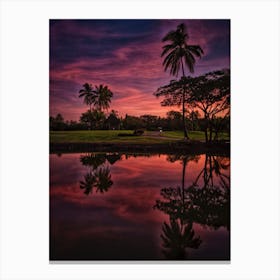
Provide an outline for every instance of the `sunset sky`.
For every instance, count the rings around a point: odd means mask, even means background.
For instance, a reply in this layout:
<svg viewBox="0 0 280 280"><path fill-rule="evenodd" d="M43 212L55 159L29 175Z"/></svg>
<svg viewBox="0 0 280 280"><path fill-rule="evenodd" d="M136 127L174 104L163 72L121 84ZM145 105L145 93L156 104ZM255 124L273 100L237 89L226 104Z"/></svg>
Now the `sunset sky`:
<svg viewBox="0 0 280 280"><path fill-rule="evenodd" d="M214 70L230 67L230 20L224 20L50 20L50 115L54 116L58 113L62 114L65 120L79 120L80 115L88 109L81 98L78 98L78 93L82 86L86 82L96 85L103 84L108 86L114 94L110 109L118 110L120 117L126 114L138 116L148 114L163 116L171 109L180 110L176 107L160 107L160 101L153 94L159 87L168 83L173 77L168 72L164 72L161 55L163 43L160 41L169 30L175 30L178 24L185 22L190 37L188 44L199 44L204 51L203 57L197 60L195 67L195 76Z"/></svg>

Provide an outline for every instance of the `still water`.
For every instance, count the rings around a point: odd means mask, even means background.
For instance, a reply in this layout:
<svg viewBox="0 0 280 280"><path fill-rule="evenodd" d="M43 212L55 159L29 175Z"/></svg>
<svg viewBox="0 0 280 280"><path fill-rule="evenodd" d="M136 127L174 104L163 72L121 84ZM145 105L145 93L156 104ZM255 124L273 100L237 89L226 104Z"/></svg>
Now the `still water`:
<svg viewBox="0 0 280 280"><path fill-rule="evenodd" d="M96 153L50 154L50 260L230 260L230 159L224 156L200 155L128 154L108 153L104 154Z"/></svg>

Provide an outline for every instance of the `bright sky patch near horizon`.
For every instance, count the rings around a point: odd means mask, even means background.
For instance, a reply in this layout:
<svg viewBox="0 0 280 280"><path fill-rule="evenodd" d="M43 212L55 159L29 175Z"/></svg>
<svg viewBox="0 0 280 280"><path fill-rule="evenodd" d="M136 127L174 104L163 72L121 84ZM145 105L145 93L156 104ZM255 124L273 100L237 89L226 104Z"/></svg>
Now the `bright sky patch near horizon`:
<svg viewBox="0 0 280 280"><path fill-rule="evenodd" d="M109 110L117 110L120 116L131 115L138 116L149 114L165 117L167 111L181 109L176 107L162 107L159 100L153 94L157 89L176 77L170 75L168 71L164 72L161 55L163 46L162 39L169 31L176 30L177 25L183 22L186 24L189 35L189 44L200 45L205 53L201 59L196 60L194 77L208 72L225 68L230 68L230 20L123 20L50 20L50 115L62 114L65 120L79 120L80 114L89 109L77 95L83 84L87 82L93 85L106 84L114 94ZM185 75L191 75L187 70Z"/></svg>

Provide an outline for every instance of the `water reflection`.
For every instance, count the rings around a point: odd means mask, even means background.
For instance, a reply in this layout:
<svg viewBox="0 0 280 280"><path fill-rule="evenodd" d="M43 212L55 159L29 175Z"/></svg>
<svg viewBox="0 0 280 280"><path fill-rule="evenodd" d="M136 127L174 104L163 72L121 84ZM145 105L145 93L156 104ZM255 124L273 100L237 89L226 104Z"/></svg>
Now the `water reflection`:
<svg viewBox="0 0 280 280"><path fill-rule="evenodd" d="M162 232L161 236L163 249L163 255L168 259L188 259L187 248L198 249L203 240L199 236L195 237L195 232L191 226L195 223L212 228L216 230L221 227L226 227L228 231L230 227L230 190L229 186L230 178L224 171L228 170L230 165L228 158L214 156L206 154L203 167L191 185L185 188L185 174L188 161L198 161L199 157L177 156L167 157L172 162L181 161L183 166L182 175L182 183L180 187L161 188L161 193L162 199L156 201L154 208L163 212L169 216L170 226L165 221L162 226Z"/></svg>
<svg viewBox="0 0 280 280"><path fill-rule="evenodd" d="M176 260L180 259L201 260L214 259L225 260L229 259L230 199L229 174L230 160L226 157L207 155L175 155L127 154L109 153L105 154L96 153L50 156L51 179L50 188L51 201L50 216L50 260L156 260L163 259ZM69 176L62 176L61 170L69 170Z"/></svg>
<svg viewBox="0 0 280 280"><path fill-rule="evenodd" d="M188 189L188 194L192 202L194 215L197 222L216 229L223 226L230 230L230 178L226 172L230 166L229 159L221 157L206 155L204 167L198 175L196 179ZM199 184L199 180L201 176L203 179L200 186Z"/></svg>
<svg viewBox="0 0 280 280"><path fill-rule="evenodd" d="M183 220L170 219L170 224L164 223L162 227L162 233L160 236L163 242L162 246L164 248L162 251L166 259L175 260L181 260L188 259L188 255L185 249L190 248L197 249L200 245L202 241L200 237L196 237L194 232L192 223L185 223L181 221Z"/></svg>
<svg viewBox="0 0 280 280"><path fill-rule="evenodd" d="M95 188L97 192L103 193L108 191L113 184L113 182L111 179L110 169L108 165L105 165L106 161L112 165L117 161L121 159L121 156L118 154L96 154L92 153L90 154L82 155L80 158L81 163L85 166L91 167L89 171L84 175L84 180L80 182L80 188L84 190L84 194L88 195L92 193L93 189Z"/></svg>

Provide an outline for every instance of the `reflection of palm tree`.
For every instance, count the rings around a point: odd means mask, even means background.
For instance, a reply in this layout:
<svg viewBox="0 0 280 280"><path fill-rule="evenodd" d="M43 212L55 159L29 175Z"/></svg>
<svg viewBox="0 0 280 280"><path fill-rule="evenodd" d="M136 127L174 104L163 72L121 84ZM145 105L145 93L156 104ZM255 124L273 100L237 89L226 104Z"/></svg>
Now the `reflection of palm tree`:
<svg viewBox="0 0 280 280"><path fill-rule="evenodd" d="M198 248L201 242L199 237L194 238L194 232L192 228L192 223L197 223L202 225L206 225L215 229L224 226L229 230L230 226L230 200L229 177L223 171L229 168L229 161L225 158L206 155L204 167L192 185L186 189L184 188L185 178L185 170L187 162L187 156L178 156L169 158L170 161L182 160L183 166L182 183L182 187L172 188L165 188L161 189L162 200L156 200L155 208L167 214L170 220L170 226L165 223L162 228L163 232L162 237L165 257L170 258L187 258L185 248ZM204 179L202 187L199 186L200 178ZM219 185L215 184L217 179L220 179ZM169 252L165 249L169 247ZM215 173L216 178L213 177Z"/></svg>
<svg viewBox="0 0 280 280"><path fill-rule="evenodd" d="M94 186L94 184L96 180L94 174L91 172L87 173L84 177L84 181L80 181L80 188L83 189L84 189L84 194L88 195L93 192L92 191L92 190Z"/></svg>
<svg viewBox="0 0 280 280"><path fill-rule="evenodd" d="M177 221L173 219L170 219L170 226L165 221L162 227L163 234L161 234L161 238L163 241L163 246L164 248L163 253L167 259L187 259L187 254L185 250L186 248L190 248L197 249L200 245L202 241L201 241L200 237L196 237L193 229L192 228L192 223L185 224L181 224Z"/></svg>
<svg viewBox="0 0 280 280"><path fill-rule="evenodd" d="M96 192L102 193L107 192L112 185L113 185L113 181L111 179L110 168L106 165L106 161L112 165L117 161L121 159L121 155L116 153L117 154L100 154L90 153L79 157L82 164L91 168L91 171L87 173L84 177L84 181L80 181L80 188L85 189L84 193L88 196L92 192L93 188L96 188Z"/></svg>
<svg viewBox="0 0 280 280"><path fill-rule="evenodd" d="M186 42L189 38L186 27L183 23L178 25L176 30L171 31L161 40L164 42L168 42L168 44L163 47L163 51L161 55L166 57L163 62L165 72L170 67L170 74L177 76L181 68L182 70L182 74L185 79L185 71L184 67L186 66L192 74L194 71L195 57L201 57L203 51L201 47L197 45L190 45ZM185 109L185 97L186 91L184 87L183 91L182 102L183 117L184 127L184 134L185 138L189 139L186 126Z"/></svg>
<svg viewBox="0 0 280 280"><path fill-rule="evenodd" d="M176 155L169 155L167 158L168 161L173 162L177 161L181 161L183 166L182 175L181 192L183 205L185 202L185 184L186 168L187 164L189 161L193 161L197 162L199 160L200 156L194 155L182 155L178 154ZM185 207L183 207L183 212L185 211Z"/></svg>
<svg viewBox="0 0 280 280"><path fill-rule="evenodd" d="M165 200L163 201L157 200L154 207L169 215L170 223L170 227L165 221L162 227L163 233L160 238L163 240L163 246L164 248L162 252L167 259L186 259L187 255L186 248L190 248L197 249L200 245L202 241L201 241L200 237L194 237L194 231L192 228L193 219L191 215L191 209L188 209L191 205L186 195L185 184L186 163L191 160L197 161L199 157L186 155L174 155L168 156L167 160L171 162L182 161L183 168L182 173L182 183L181 187L173 188L165 188L161 190L161 194Z"/></svg>
<svg viewBox="0 0 280 280"><path fill-rule="evenodd" d="M96 192L98 192L98 191L102 193L107 192L110 187L111 187L113 183L111 179L110 170L108 167L104 167L106 168L101 168L96 171L95 174L96 180L95 184L96 188Z"/></svg>
<svg viewBox="0 0 280 280"><path fill-rule="evenodd" d="M103 167L105 168L101 168L94 172L90 172L85 175L84 177L84 181L80 181L80 188L85 190L84 194L88 195L92 192L93 188L96 188L96 192L98 192L103 193L108 191L111 186L112 186L113 182L111 179L110 171L108 167Z"/></svg>

